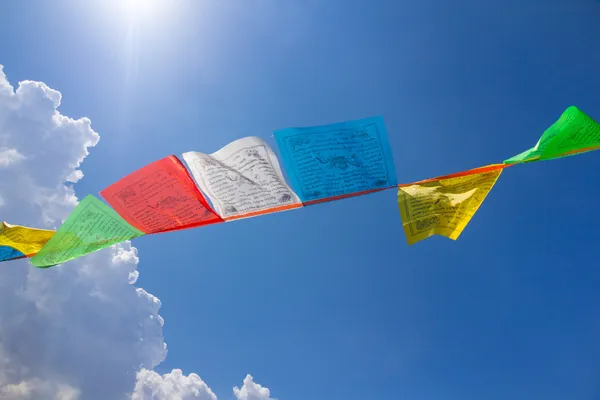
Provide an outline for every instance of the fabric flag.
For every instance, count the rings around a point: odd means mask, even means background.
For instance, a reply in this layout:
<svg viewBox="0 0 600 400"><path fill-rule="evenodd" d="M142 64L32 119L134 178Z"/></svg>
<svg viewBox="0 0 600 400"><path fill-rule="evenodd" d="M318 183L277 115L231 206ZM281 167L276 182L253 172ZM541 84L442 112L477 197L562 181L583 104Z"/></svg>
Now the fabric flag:
<svg viewBox="0 0 600 400"><path fill-rule="evenodd" d="M544 132L536 146L505 161L506 164L512 164L528 162L540 160L547 160L576 154L593 150L600 148L600 125L575 106L571 106L563 113L559 119Z"/></svg>
<svg viewBox="0 0 600 400"><path fill-rule="evenodd" d="M55 233L56 231L31 228L22 226L13 225L3 222L0 226L0 261L6 261L17 258L30 257L38 253L42 247L46 244Z"/></svg>
<svg viewBox="0 0 600 400"><path fill-rule="evenodd" d="M410 245L436 234L456 240L469 222L492 188L506 165L495 164L459 173L430 179L406 185L401 185L398 189L398 203L403 224L408 243Z"/></svg>
<svg viewBox="0 0 600 400"><path fill-rule="evenodd" d="M185 167L178 158L172 155L152 163L129 175L100 192L101 196L131 225L148 234L189 228L216 223L223 221L210 207Z"/></svg>
<svg viewBox="0 0 600 400"><path fill-rule="evenodd" d="M121 242L144 235L144 233L131 226L112 209L94 196L89 195L81 201L54 235L42 249L30 260L35 267L48 267L74 259Z"/></svg>
<svg viewBox="0 0 600 400"><path fill-rule="evenodd" d="M8 246L0 246L0 262L26 258L26 256L22 253Z"/></svg>
<svg viewBox="0 0 600 400"><path fill-rule="evenodd" d="M373 117L364 119L321 126L298 128L290 128L276 131L274 135L278 144L286 171L294 188L305 205L382 190L397 185L394 163L383 117Z"/></svg>
<svg viewBox="0 0 600 400"><path fill-rule="evenodd" d="M302 205L298 197L285 181L278 160L269 145L263 140L257 137L246 137L233 142L212 154L206 154L198 152L186 152L183 156L202 191L207 195L219 215L227 220L247 217L301 207Z"/></svg>

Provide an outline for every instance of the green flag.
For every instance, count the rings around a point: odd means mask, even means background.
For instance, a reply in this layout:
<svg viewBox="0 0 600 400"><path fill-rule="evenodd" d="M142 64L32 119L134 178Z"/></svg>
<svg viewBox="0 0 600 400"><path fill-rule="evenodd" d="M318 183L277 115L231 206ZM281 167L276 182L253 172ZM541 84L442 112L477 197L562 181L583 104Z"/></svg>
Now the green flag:
<svg viewBox="0 0 600 400"><path fill-rule="evenodd" d="M558 120L543 133L536 146L503 162L506 164L512 164L551 159L563 157L593 150L600 148L600 125L576 107L572 105L564 112Z"/></svg>
<svg viewBox="0 0 600 400"><path fill-rule="evenodd" d="M48 267L74 259L121 242L135 238L145 234L129 224L108 206L92 195L88 195L81 201L54 235L30 262L37 267Z"/></svg>

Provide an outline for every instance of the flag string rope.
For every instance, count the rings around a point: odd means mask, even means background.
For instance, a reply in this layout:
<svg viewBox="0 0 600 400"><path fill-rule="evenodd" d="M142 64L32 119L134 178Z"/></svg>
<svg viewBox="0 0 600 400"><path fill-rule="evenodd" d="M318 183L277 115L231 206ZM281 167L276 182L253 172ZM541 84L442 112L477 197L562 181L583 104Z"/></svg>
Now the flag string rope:
<svg viewBox="0 0 600 400"><path fill-rule="evenodd" d="M274 213L394 189L398 191L397 201L404 231L409 245L436 234L457 240L499 178L504 169L515 165L576 155L600 149L600 124L572 105L544 132L535 146L503 162L410 183L398 183L387 131L382 116L321 126L283 129L274 132L282 163L288 177L286 181L278 158L268 144L260 137L246 137L233 142L214 153L188 152L183 154L183 161L173 155L154 162L126 176L100 192L106 203L91 194L82 199L56 231L13 225L3 222L0 228L0 262L28 258L34 266L44 268L56 265L140 236L193 228Z"/></svg>

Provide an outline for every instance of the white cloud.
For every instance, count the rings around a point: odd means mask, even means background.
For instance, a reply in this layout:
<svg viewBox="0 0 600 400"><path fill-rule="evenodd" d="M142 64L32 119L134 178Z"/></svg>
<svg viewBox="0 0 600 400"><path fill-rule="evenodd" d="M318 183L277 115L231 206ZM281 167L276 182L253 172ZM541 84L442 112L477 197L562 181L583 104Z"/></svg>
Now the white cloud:
<svg viewBox="0 0 600 400"><path fill-rule="evenodd" d="M162 334L163 319L159 314L160 300L144 290L133 286L139 275L137 250L127 242L54 268L36 269L25 260L13 261L9 268L0 268L0 400L118 400L132 397L136 399L177 400L191 399L216 400L216 396L196 373L185 377L179 369L162 376L150 370L166 358L166 347ZM41 82L21 81L16 90L9 83L0 64L0 205L3 217L10 223L38 227L57 228L78 202L72 186L64 183L79 181L83 176L79 166L88 153L88 148L96 145L100 139L87 118L75 120L62 115L57 111L62 95ZM238 400L271 400L269 390L256 385L248 375L241 389L233 389Z"/></svg>
<svg viewBox="0 0 600 400"><path fill-rule="evenodd" d="M17 384L9 384L0 388L0 399L7 400L17 400L34 398L39 399L74 400L79 399L81 394L79 390L67 385L54 383L56 382L41 381L37 379L33 379L29 381L22 381Z"/></svg>
<svg viewBox="0 0 600 400"><path fill-rule="evenodd" d="M162 334L162 318L158 315L160 300L148 293L129 284L137 278L137 252L128 242L60 266L48 269L35 269L26 261L16 261L8 268L0 268L0 399L121 399L133 390L137 372L141 367L152 368L166 357L166 348ZM16 90L10 85L0 66L0 197L3 201L2 214L9 222L39 227L58 227L78 201L72 187L65 185L66 181L74 182L84 177L78 167L99 138L87 118L75 120L62 115L57 110L61 100L60 93L39 82L21 81Z"/></svg>
<svg viewBox="0 0 600 400"><path fill-rule="evenodd" d="M259 384L255 383L251 375L247 375L243 382L243 386L240 388L236 387L235 386L233 390L237 400L277 400L270 397L270 389L263 387Z"/></svg>
<svg viewBox="0 0 600 400"><path fill-rule="evenodd" d="M145 369L138 372L136 386L131 400L217 400L217 397L203 380L196 374L192 373L186 377L180 369L173 369L171 372L161 376L158 373ZM237 400L278 400L270 397L270 390L254 382L252 375L247 375L241 388L235 387L232 389Z"/></svg>
<svg viewBox="0 0 600 400"><path fill-rule="evenodd" d="M7 167L11 165L16 164L26 158L15 149L4 149L0 149L0 167Z"/></svg>
<svg viewBox="0 0 600 400"><path fill-rule="evenodd" d="M157 373L143 368L137 375L137 381L133 395L132 400L168 399L187 400L217 400L216 396L203 380L197 375L192 373L188 376L183 375L181 369L175 369L171 372L161 376Z"/></svg>

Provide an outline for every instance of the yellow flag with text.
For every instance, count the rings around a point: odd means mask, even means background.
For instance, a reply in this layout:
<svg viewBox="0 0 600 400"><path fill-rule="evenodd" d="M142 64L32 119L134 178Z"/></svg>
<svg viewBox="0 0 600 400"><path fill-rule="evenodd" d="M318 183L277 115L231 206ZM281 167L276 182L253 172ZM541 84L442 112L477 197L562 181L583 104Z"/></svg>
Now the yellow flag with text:
<svg viewBox="0 0 600 400"><path fill-rule="evenodd" d="M409 244L413 244L436 234L456 240L474 215L498 179L505 165L491 165L455 174L430 179L398 187L398 203L405 233Z"/></svg>
<svg viewBox="0 0 600 400"><path fill-rule="evenodd" d="M35 255L50 239L56 231L31 228L22 226L11 225L3 221L0 225L0 261L7 260L13 258L17 258Z"/></svg>

